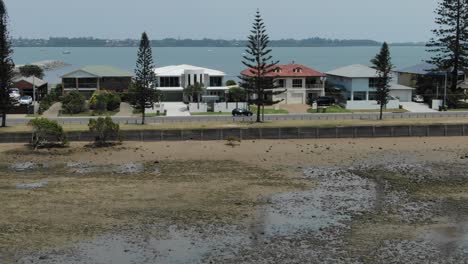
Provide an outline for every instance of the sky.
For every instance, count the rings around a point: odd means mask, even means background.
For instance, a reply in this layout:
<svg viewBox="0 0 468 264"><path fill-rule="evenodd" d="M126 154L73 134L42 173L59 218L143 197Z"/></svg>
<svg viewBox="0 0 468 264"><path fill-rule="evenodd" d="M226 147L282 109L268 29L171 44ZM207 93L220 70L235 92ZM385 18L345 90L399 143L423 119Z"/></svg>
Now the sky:
<svg viewBox="0 0 468 264"><path fill-rule="evenodd" d="M246 39L257 8L259 8L265 21L271 39L321 37L343 39L369 39L393 42L412 42L427 41L431 36L431 30L434 26L435 10L438 0L263 0L107 0L5 0L10 18L10 30L13 37L37 38L60 37L82 37L87 36L114 39L132 38L137 40L143 31L147 32L151 39L162 39L167 37L180 38L195 38Z"/></svg>

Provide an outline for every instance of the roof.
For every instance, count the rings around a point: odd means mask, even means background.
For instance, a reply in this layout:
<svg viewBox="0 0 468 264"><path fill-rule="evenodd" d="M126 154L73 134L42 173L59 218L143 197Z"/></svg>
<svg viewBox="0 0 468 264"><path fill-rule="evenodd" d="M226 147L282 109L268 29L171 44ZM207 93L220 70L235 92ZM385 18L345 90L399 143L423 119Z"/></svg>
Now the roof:
<svg viewBox="0 0 468 264"><path fill-rule="evenodd" d="M342 67L325 73L328 75L331 75L344 77L351 78L373 78L378 77L377 72L376 70L368 66L359 64L356 64L343 67Z"/></svg>
<svg viewBox="0 0 468 264"><path fill-rule="evenodd" d="M285 65L275 65L278 70L270 73L266 76L273 77L325 77L325 74L322 73L306 66L299 64L289 64ZM241 72L242 75L250 76L254 75L252 73L252 69L246 69Z"/></svg>
<svg viewBox="0 0 468 264"><path fill-rule="evenodd" d="M402 73L406 73L422 75L431 74L438 74L434 70L438 68L435 65L427 63L422 63L420 64L419 64L404 68L396 70L395 72Z"/></svg>
<svg viewBox="0 0 468 264"><path fill-rule="evenodd" d="M65 77L74 73L81 71L88 73L97 77L133 77L133 74L127 71L116 68L112 66L102 65L95 65L91 66L87 66L69 73L63 75L62 77Z"/></svg>
<svg viewBox="0 0 468 264"><path fill-rule="evenodd" d="M47 84L47 82L43 80L36 77L31 76L29 77L21 77L14 79L14 82L17 83L21 81L24 81L31 84L32 85L39 86L39 87Z"/></svg>
<svg viewBox="0 0 468 264"><path fill-rule="evenodd" d="M416 89L408 86L402 85L395 83L390 83L390 85L389 89L392 90L414 90Z"/></svg>
<svg viewBox="0 0 468 264"><path fill-rule="evenodd" d="M159 76L180 76L184 74L186 70L191 71L199 71L204 73L202 74L207 74L211 76L223 76L227 75L224 72L207 68L200 67L186 64L181 64L183 65L174 65L157 68L155 70L156 75Z"/></svg>

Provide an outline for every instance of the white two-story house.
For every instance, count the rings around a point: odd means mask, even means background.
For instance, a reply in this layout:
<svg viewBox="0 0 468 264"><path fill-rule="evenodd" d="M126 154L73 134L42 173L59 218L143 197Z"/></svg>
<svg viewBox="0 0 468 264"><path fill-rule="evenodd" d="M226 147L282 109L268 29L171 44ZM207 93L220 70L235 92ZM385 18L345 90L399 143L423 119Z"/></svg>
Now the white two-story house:
<svg viewBox="0 0 468 264"><path fill-rule="evenodd" d="M368 110L379 109L379 105L376 99L377 92L376 89L378 75L376 70L370 67L363 65L358 64L347 66L330 71L326 73L327 77L327 83L335 89L341 91L343 101L339 103L344 104L347 109L358 110ZM413 88L392 82L390 85L390 99L386 109L395 109L399 108L399 102L410 102L412 98Z"/></svg>
<svg viewBox="0 0 468 264"><path fill-rule="evenodd" d="M228 90L224 83L226 74L221 71L184 64L185 65L168 66L154 69L158 82L157 89L163 93L163 101L170 102L180 102L185 101L184 89L196 83L204 84L205 89L205 93L204 97L217 101L224 99Z"/></svg>
<svg viewBox="0 0 468 264"><path fill-rule="evenodd" d="M279 104L306 104L311 102L318 97L325 95L325 85L326 75L303 65L292 63L294 64L281 65L277 65L275 70L267 75L277 82L277 90L286 90L286 92L278 95L274 95L273 100L282 100ZM250 69L246 69L240 73L245 76L252 76L252 73Z"/></svg>

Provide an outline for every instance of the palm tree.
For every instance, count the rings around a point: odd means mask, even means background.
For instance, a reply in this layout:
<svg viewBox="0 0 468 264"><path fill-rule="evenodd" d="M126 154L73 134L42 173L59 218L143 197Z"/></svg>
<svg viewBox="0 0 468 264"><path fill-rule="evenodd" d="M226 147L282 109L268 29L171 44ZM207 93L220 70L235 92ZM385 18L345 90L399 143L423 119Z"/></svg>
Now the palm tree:
<svg viewBox="0 0 468 264"><path fill-rule="evenodd" d="M206 89L203 83L196 82L194 85L190 85L185 88L183 93L190 96L190 101L193 102L196 97L197 105L199 107L200 98L202 94L204 94Z"/></svg>

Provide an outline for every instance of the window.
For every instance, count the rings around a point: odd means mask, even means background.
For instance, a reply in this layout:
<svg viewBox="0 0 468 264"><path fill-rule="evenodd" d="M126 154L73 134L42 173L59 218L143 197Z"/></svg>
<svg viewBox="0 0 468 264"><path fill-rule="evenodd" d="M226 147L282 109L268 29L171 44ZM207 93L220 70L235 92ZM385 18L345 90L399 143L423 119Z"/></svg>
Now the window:
<svg viewBox="0 0 468 264"><path fill-rule="evenodd" d="M180 84L179 77L160 77L160 80L159 87L180 87Z"/></svg>
<svg viewBox="0 0 468 264"><path fill-rule="evenodd" d="M188 86L192 85L191 84L191 75L188 75Z"/></svg>
<svg viewBox="0 0 468 264"><path fill-rule="evenodd" d="M279 79L278 78L277 83L278 88L285 88L285 80L283 79Z"/></svg>
<svg viewBox="0 0 468 264"><path fill-rule="evenodd" d="M222 77L210 77L210 87L221 87L222 85Z"/></svg>
<svg viewBox="0 0 468 264"><path fill-rule="evenodd" d="M378 84L378 78L369 78L369 87L372 88L376 88Z"/></svg>
<svg viewBox="0 0 468 264"><path fill-rule="evenodd" d="M197 77L199 76L195 74L194 77L194 83L195 85L198 81Z"/></svg>
<svg viewBox="0 0 468 264"><path fill-rule="evenodd" d="M78 80L78 84L79 88L97 88L98 79L96 78L79 78Z"/></svg>
<svg viewBox="0 0 468 264"><path fill-rule="evenodd" d="M354 92L354 101L365 101L366 99L366 92Z"/></svg>
<svg viewBox="0 0 468 264"><path fill-rule="evenodd" d="M296 73L301 73L302 71L302 69L300 68L297 68L293 69L293 72Z"/></svg>
<svg viewBox="0 0 468 264"><path fill-rule="evenodd" d="M276 73L281 73L282 72L281 68L277 68L273 71Z"/></svg>
<svg viewBox="0 0 468 264"><path fill-rule="evenodd" d="M303 80L301 79L293 79L293 88L303 88Z"/></svg>
<svg viewBox="0 0 468 264"><path fill-rule="evenodd" d="M76 79L74 78L64 78L63 81L64 88L76 88Z"/></svg>
<svg viewBox="0 0 468 264"><path fill-rule="evenodd" d="M377 92L369 92L369 100L375 101L376 99L377 101Z"/></svg>

